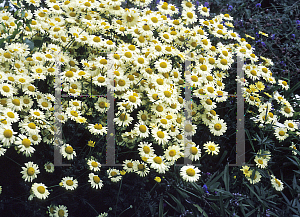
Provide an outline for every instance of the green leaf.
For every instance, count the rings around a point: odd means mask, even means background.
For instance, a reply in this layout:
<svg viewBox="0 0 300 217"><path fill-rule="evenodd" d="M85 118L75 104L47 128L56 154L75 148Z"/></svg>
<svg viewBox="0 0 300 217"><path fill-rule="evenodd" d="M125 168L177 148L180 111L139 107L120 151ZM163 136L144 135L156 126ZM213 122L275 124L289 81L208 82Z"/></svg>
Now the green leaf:
<svg viewBox="0 0 300 217"><path fill-rule="evenodd" d="M159 206L159 217L163 217L163 209L164 211L163 202L163 196L161 196Z"/></svg>
<svg viewBox="0 0 300 217"><path fill-rule="evenodd" d="M221 216L225 216L224 205L223 200L222 193L220 193L219 201L220 205L220 208Z"/></svg>
<svg viewBox="0 0 300 217"><path fill-rule="evenodd" d="M254 152L255 152L255 149L252 142L252 138L251 138L248 130L246 128L245 131L247 135L249 141Z"/></svg>
<svg viewBox="0 0 300 217"><path fill-rule="evenodd" d="M185 212L185 209L181 202L182 201L180 201L173 195L167 192L168 195L175 201L177 205L180 209L180 210L182 213Z"/></svg>
<svg viewBox="0 0 300 217"><path fill-rule="evenodd" d="M246 183L245 184L249 189L257 198L260 202L261 203L263 204L263 202L260 197L255 193L257 192L253 192L255 191Z"/></svg>
<svg viewBox="0 0 300 217"><path fill-rule="evenodd" d="M230 182L229 177L229 169L228 165L226 165L224 171L223 181L224 181L226 191L230 192L229 191L229 180Z"/></svg>
<svg viewBox="0 0 300 217"><path fill-rule="evenodd" d="M244 216L248 217L251 216L254 212L255 214L255 212L258 208L255 209L249 212Z"/></svg>
<svg viewBox="0 0 300 217"><path fill-rule="evenodd" d="M174 206L169 203L169 202L165 200L163 201L167 204L176 211L176 212L181 213L179 209L174 207Z"/></svg>
<svg viewBox="0 0 300 217"><path fill-rule="evenodd" d="M202 215L203 213L203 216L208 217L208 216L204 210L198 205L197 204L193 204L199 211Z"/></svg>

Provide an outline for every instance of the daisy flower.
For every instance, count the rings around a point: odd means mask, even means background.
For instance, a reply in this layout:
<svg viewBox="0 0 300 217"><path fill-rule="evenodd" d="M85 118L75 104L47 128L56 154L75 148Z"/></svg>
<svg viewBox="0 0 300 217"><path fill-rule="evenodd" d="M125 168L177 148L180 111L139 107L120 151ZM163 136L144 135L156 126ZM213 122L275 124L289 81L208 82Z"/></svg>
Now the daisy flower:
<svg viewBox="0 0 300 217"><path fill-rule="evenodd" d="M56 207L57 206L50 204L52 205L48 206L47 207L49 213L49 217L53 217L54 215L54 211Z"/></svg>
<svg viewBox="0 0 300 217"><path fill-rule="evenodd" d="M110 178L112 182L119 182L122 178L121 174L120 176L120 171L117 169L108 169L107 172L108 178Z"/></svg>
<svg viewBox="0 0 300 217"><path fill-rule="evenodd" d="M18 145L17 147L21 153L22 152L25 156L26 154L26 157L31 157L31 154L34 153L35 149L30 145L32 144L30 139L27 138L29 137L22 135L18 135L20 136L16 138L15 144Z"/></svg>
<svg viewBox="0 0 300 217"><path fill-rule="evenodd" d="M91 187L93 188L100 189L103 187L103 181L98 177L100 176L93 174L95 173L91 173L90 172L89 177L88 183L89 182L91 183Z"/></svg>
<svg viewBox="0 0 300 217"><path fill-rule="evenodd" d="M106 98L102 97L99 97L96 103L95 102L95 107L97 110L98 111L102 113L106 112L109 108L109 104Z"/></svg>
<svg viewBox="0 0 300 217"><path fill-rule="evenodd" d="M184 1L186 0L182 1L181 5L184 10L189 11L194 11L195 10L195 6L192 2L188 1Z"/></svg>
<svg viewBox="0 0 300 217"><path fill-rule="evenodd" d="M134 130L141 138L147 138L149 135L149 129L145 123L143 122L139 122L137 123L136 124Z"/></svg>
<svg viewBox="0 0 300 217"><path fill-rule="evenodd" d="M171 146L170 146L165 150L164 155L166 159L166 160L171 161L175 161L183 156L183 152L182 154L180 147L177 145L173 145Z"/></svg>
<svg viewBox="0 0 300 217"><path fill-rule="evenodd" d="M34 162L27 162L29 163L25 163L25 166L27 167L22 167L21 175L22 173L23 175L22 177L25 181L32 182L33 179L37 178L37 174L41 173L40 172L38 168L38 165L33 163Z"/></svg>
<svg viewBox="0 0 300 217"><path fill-rule="evenodd" d="M139 95L136 93L132 91L127 91L127 93L123 95L122 99L123 98L124 100L125 98L124 103L127 103L134 108L138 108L141 104L142 102Z"/></svg>
<svg viewBox="0 0 300 217"><path fill-rule="evenodd" d="M64 177L61 182L62 183L62 187L63 187L67 190L75 190L78 186L78 181L72 177Z"/></svg>
<svg viewBox="0 0 300 217"><path fill-rule="evenodd" d="M87 162L87 166L88 165L90 170L93 171L98 172L96 171L100 171L101 165L100 163L91 158L91 160L90 158Z"/></svg>
<svg viewBox="0 0 300 217"><path fill-rule="evenodd" d="M219 148L218 144L216 144L213 142L209 142L211 141L207 142L203 145L205 150L207 151L204 151L209 153L207 154L218 155L220 147Z"/></svg>
<svg viewBox="0 0 300 217"><path fill-rule="evenodd" d="M187 145L185 149L185 153L184 153L190 160L195 161L199 160L201 156L201 150L198 145L194 144L196 143L192 143L188 145Z"/></svg>
<svg viewBox="0 0 300 217"><path fill-rule="evenodd" d="M68 217L68 211L66 206L62 205L57 205L59 206L55 207L54 213L53 217Z"/></svg>
<svg viewBox="0 0 300 217"><path fill-rule="evenodd" d="M170 137L167 132L168 131L164 131L160 130L157 126L156 128L153 128L152 131L152 135L154 138L158 143L158 144L163 145L164 145L169 141Z"/></svg>
<svg viewBox="0 0 300 217"><path fill-rule="evenodd" d="M12 128L8 126L6 127L1 127L0 132L0 141L1 141L3 146L6 147L10 146L15 140L15 136L14 135L18 133L16 132L14 132Z"/></svg>
<svg viewBox="0 0 300 217"><path fill-rule="evenodd" d="M44 165L44 169L47 171L45 172L52 173L54 172L54 164L49 162L48 162Z"/></svg>
<svg viewBox="0 0 300 217"><path fill-rule="evenodd" d="M37 109L30 109L30 111L29 111L31 116L36 119L40 120L45 119L45 115L44 114L41 110Z"/></svg>
<svg viewBox="0 0 300 217"><path fill-rule="evenodd" d="M148 158L154 156L154 150L151 143L145 142L140 142L140 144L138 146L139 155L142 157L146 157Z"/></svg>
<svg viewBox="0 0 300 217"><path fill-rule="evenodd" d="M182 15L182 19L185 19L187 24L192 24L196 22L197 22L197 16L194 11L183 11Z"/></svg>
<svg viewBox="0 0 300 217"><path fill-rule="evenodd" d="M288 130L293 131L297 130L298 128L297 124L293 121L289 120L286 120L284 123L284 124L287 128Z"/></svg>
<svg viewBox="0 0 300 217"><path fill-rule="evenodd" d="M14 93L15 94L17 93L17 91L12 85L5 83L1 83L0 86L0 92L3 96L8 97L12 97Z"/></svg>
<svg viewBox="0 0 300 217"><path fill-rule="evenodd" d="M242 169L239 170L243 171L243 173L246 177L250 177L252 174L252 169L251 171L249 166L242 166Z"/></svg>
<svg viewBox="0 0 300 217"><path fill-rule="evenodd" d="M148 175L150 171L149 167L144 163L137 160L135 161L133 161L133 168L135 173L137 173L140 177L144 177Z"/></svg>
<svg viewBox="0 0 300 217"><path fill-rule="evenodd" d="M139 13L132 9L131 10L127 9L127 11L125 8L124 14L123 12L122 17L125 22L124 22L128 27L132 27L136 25L139 19Z"/></svg>
<svg viewBox="0 0 300 217"><path fill-rule="evenodd" d="M279 78L278 83L282 88L283 89L288 90L289 88L289 86L286 81L280 80Z"/></svg>
<svg viewBox="0 0 300 217"><path fill-rule="evenodd" d="M129 173L132 172L134 172L133 165L133 160L124 160L123 165L122 163L123 169L124 170Z"/></svg>
<svg viewBox="0 0 300 217"><path fill-rule="evenodd" d="M171 71L172 69L172 64L170 60L160 59L157 61L156 61L154 65L155 65L155 68L159 71L157 72L163 73L167 73Z"/></svg>
<svg viewBox="0 0 300 217"><path fill-rule="evenodd" d="M291 117L293 117L293 113L294 111L292 107L293 106L287 105L284 106L280 108L282 109L280 111L282 115L288 118Z"/></svg>
<svg viewBox="0 0 300 217"><path fill-rule="evenodd" d="M267 159L256 156L255 157L254 161L256 162L256 166L263 169L267 167L268 166L267 163L268 163Z"/></svg>
<svg viewBox="0 0 300 217"><path fill-rule="evenodd" d="M73 149L73 147L68 144L64 144L61 148L61 152L64 158L67 158L68 160L72 160L75 155L76 157L76 153Z"/></svg>
<svg viewBox="0 0 300 217"><path fill-rule="evenodd" d="M15 111L18 111L22 110L23 106L23 104L21 100L19 99L21 98L15 97L13 98L9 98L7 101L7 107Z"/></svg>
<svg viewBox="0 0 300 217"><path fill-rule="evenodd" d="M119 111L116 116L118 117L114 118L114 122L119 126L123 126L121 127L128 126L130 123L131 125L131 123L133 119L129 114L130 113L123 113L120 111Z"/></svg>
<svg viewBox="0 0 300 217"><path fill-rule="evenodd" d="M250 177L246 177L251 184L255 184L259 182L260 182L261 178L261 176L259 172L257 171L256 170L253 176L253 170L252 170L250 171L252 175Z"/></svg>
<svg viewBox="0 0 300 217"><path fill-rule="evenodd" d="M287 132L287 128L285 128L277 127L275 130L274 134L275 136L280 142L286 139L289 135Z"/></svg>
<svg viewBox="0 0 300 217"><path fill-rule="evenodd" d="M197 167L190 165L186 165L188 166L183 166L180 170L180 174L184 181L191 182L195 182L199 180L200 176L200 171Z"/></svg>
<svg viewBox="0 0 300 217"><path fill-rule="evenodd" d="M169 170L169 166L166 165L164 161L164 157L162 156L154 156L150 158L147 161L147 163L151 164L150 167L154 169L159 173L164 173Z"/></svg>
<svg viewBox="0 0 300 217"><path fill-rule="evenodd" d="M284 189L282 181L278 179L273 175L271 175L271 183L273 187L274 187L276 191L282 191Z"/></svg>
<svg viewBox="0 0 300 217"><path fill-rule="evenodd" d="M227 130L227 126L225 122L224 121L224 120L218 118L214 120L213 119L212 123L209 124L210 132L216 136L219 136L223 135L226 131Z"/></svg>
<svg viewBox="0 0 300 217"><path fill-rule="evenodd" d="M202 16L208 17L209 15L209 8L205 7L201 4L198 8L198 10Z"/></svg>
<svg viewBox="0 0 300 217"><path fill-rule="evenodd" d="M107 127L102 126L102 124L90 124L89 123L88 128L91 133L91 134L96 135L100 135L107 134Z"/></svg>
<svg viewBox="0 0 300 217"><path fill-rule="evenodd" d="M32 191L37 198L42 199L46 199L49 195L50 194L49 191L48 191L46 186L42 183L34 183L31 188Z"/></svg>
<svg viewBox="0 0 300 217"><path fill-rule="evenodd" d="M14 123L19 121L19 117L18 113L8 108L6 109L2 111L1 111L4 115L6 119L9 123Z"/></svg>

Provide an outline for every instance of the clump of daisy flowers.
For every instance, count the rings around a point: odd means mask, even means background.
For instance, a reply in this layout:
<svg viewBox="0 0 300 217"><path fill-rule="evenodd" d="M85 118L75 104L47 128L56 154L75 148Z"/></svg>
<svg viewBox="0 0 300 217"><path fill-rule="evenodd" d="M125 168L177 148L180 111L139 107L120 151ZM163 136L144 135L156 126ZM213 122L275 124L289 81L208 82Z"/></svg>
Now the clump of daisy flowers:
<svg viewBox="0 0 300 217"><path fill-rule="evenodd" d="M237 56L249 62L244 65L245 79L237 78L237 82L242 82L246 102L253 107L257 124L271 124L274 129L274 139L282 141L298 128L293 119L294 109L281 92L268 93L267 85L279 85L279 91L289 89L287 82L282 80L276 81L269 67L273 61L254 55L254 48L235 31L231 23L233 19L228 13L210 17L209 9L202 5L198 7L187 1L181 1L182 10L180 16L178 7L172 4L160 2L155 11L149 9L150 1L131 1L140 8L121 8L122 1L84 1L72 0L63 2L48 0L45 1L25 1L19 3L25 15L4 11L0 12L1 30L0 40L4 38L4 44L0 51L1 68L0 73L0 139L1 143L0 155L4 155L6 150L17 144L15 149L27 157L36 155L34 146L45 143L51 146L55 143L54 136L57 130L54 126L56 120L64 124L68 121L82 126L88 131L91 138L100 137L108 133L107 121L103 118L113 105L117 112L113 120L117 134L116 144L138 150L137 159L129 159L123 162L123 168L128 174L133 172L144 178L150 172L167 173L175 162L187 153L190 160L200 160L202 148L212 155L216 155L223 149L212 141L207 141L197 144L191 140L186 143L184 136L194 136L199 125L207 127L213 138L223 136L227 130L227 124L215 111L219 103L226 101L228 97L224 81ZM193 165L182 167L180 175L187 182L199 181L201 171ZM21 172L25 181L32 182L37 176L42 165L37 165L29 161ZM187 107L183 88L188 82L192 87L192 93L200 103L193 102L189 109L192 121L187 120L184 111ZM60 115L55 113L55 82L54 78L60 80L62 93L73 98L61 98L62 104ZM70 161L76 160L76 144L68 144L65 140L61 150L63 157ZM61 184L66 190L75 190L80 183L73 177L63 177ZM102 179L97 174L91 173L87 178L93 188L102 189ZM118 169L110 168L105 175L113 182L119 182L122 178ZM91 158L86 159L89 169L96 173L100 170L101 165L97 159ZM46 190L43 183L33 186L35 196L44 199ZM115 103L102 96L103 91L114 91ZM47 37L39 47L32 47L32 41ZM86 98L79 95L97 95L88 105ZM286 119L284 126L279 128L276 124L281 117ZM50 87L48 92L37 83L46 83ZM266 165L263 159L256 159L262 169ZM190 61L190 73L185 72L186 61ZM18 27L21 33L7 39ZM259 181L260 175L256 173L251 183ZM264 95L270 96L275 103L271 103L265 99ZM22 18L27 25L15 25ZM93 143L90 148L97 148L97 144ZM250 177L250 171L243 170ZM221 39L214 43L213 38ZM174 14L179 18L172 18Z"/></svg>

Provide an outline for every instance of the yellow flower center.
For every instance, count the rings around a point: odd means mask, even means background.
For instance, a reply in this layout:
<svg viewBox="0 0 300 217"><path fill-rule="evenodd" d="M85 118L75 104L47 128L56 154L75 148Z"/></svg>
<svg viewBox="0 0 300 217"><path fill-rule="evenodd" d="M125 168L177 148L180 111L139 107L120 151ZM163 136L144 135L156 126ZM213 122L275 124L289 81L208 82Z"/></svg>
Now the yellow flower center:
<svg viewBox="0 0 300 217"><path fill-rule="evenodd" d="M134 96L130 96L129 99L129 101L134 103L135 101L136 103L136 97Z"/></svg>
<svg viewBox="0 0 300 217"><path fill-rule="evenodd" d="M5 136L3 137L10 138L11 138L13 134L11 130L7 129L8 130L5 130L3 134Z"/></svg>
<svg viewBox="0 0 300 217"><path fill-rule="evenodd" d="M35 171L33 167L29 167L27 170L27 174L30 176L34 175Z"/></svg>
<svg viewBox="0 0 300 217"><path fill-rule="evenodd" d="M286 135L285 134L285 132L283 131L279 131L279 135L282 136Z"/></svg>
<svg viewBox="0 0 300 217"><path fill-rule="evenodd" d="M15 116L13 112L7 112L7 116L10 118L14 118Z"/></svg>
<svg viewBox="0 0 300 217"><path fill-rule="evenodd" d="M196 155L198 153L198 149L196 147L192 147L191 146L190 151L193 155Z"/></svg>
<svg viewBox="0 0 300 217"><path fill-rule="evenodd" d="M94 161L90 164L94 167L98 167L98 163Z"/></svg>
<svg viewBox="0 0 300 217"><path fill-rule="evenodd" d="M223 59L219 62L223 65L227 65L228 61L225 59Z"/></svg>
<svg viewBox="0 0 300 217"><path fill-rule="evenodd" d="M67 71L65 74L66 77L73 77L73 75L74 75L72 71Z"/></svg>
<svg viewBox="0 0 300 217"><path fill-rule="evenodd" d="M151 153L150 152L150 148L148 146L144 146L143 149L143 151L147 154Z"/></svg>
<svg viewBox="0 0 300 217"><path fill-rule="evenodd" d="M28 139L23 139L22 142L22 146L23 144L26 148L30 147L31 143L32 142Z"/></svg>
<svg viewBox="0 0 300 217"><path fill-rule="evenodd" d="M170 156L173 157L176 155L176 151L174 150L170 150L169 153Z"/></svg>
<svg viewBox="0 0 300 217"><path fill-rule="evenodd" d="M157 134L158 137L160 138L164 138L164 133L162 131L158 131Z"/></svg>
<svg viewBox="0 0 300 217"><path fill-rule="evenodd" d="M2 88L4 92L9 92L10 90L11 89L7 86L3 86Z"/></svg>
<svg viewBox="0 0 300 217"><path fill-rule="evenodd" d="M186 170L186 174L189 176L195 176L195 170L191 168L190 168Z"/></svg>
<svg viewBox="0 0 300 217"><path fill-rule="evenodd" d="M208 146L208 149L212 151L215 151L215 147L213 146Z"/></svg>
<svg viewBox="0 0 300 217"><path fill-rule="evenodd" d="M64 210L61 210L61 208L58 212L58 216L61 217L65 216L64 215Z"/></svg>
<svg viewBox="0 0 300 217"><path fill-rule="evenodd" d="M145 133L147 129L145 125L141 125L140 127L139 125L139 130L143 133Z"/></svg>
<svg viewBox="0 0 300 217"><path fill-rule="evenodd" d="M222 128L221 124L218 123L214 125L214 129L216 130L220 130Z"/></svg>
<svg viewBox="0 0 300 217"><path fill-rule="evenodd" d="M72 154L73 152L73 148L71 146L67 146L65 149L65 152L69 154Z"/></svg>
<svg viewBox="0 0 300 217"><path fill-rule="evenodd" d="M145 167L143 164L139 164L138 166L138 170L141 171L142 171L146 168Z"/></svg>
<svg viewBox="0 0 300 217"><path fill-rule="evenodd" d="M163 107L159 105L159 106L156 107L156 109L158 112L162 112L163 111Z"/></svg>
<svg viewBox="0 0 300 217"><path fill-rule="evenodd" d="M42 194L46 193L45 192L45 188L42 186L38 186L40 187L37 187L38 192Z"/></svg>
<svg viewBox="0 0 300 217"><path fill-rule="evenodd" d="M67 180L66 183L68 186L72 186L73 185L73 181L71 180Z"/></svg>
<svg viewBox="0 0 300 217"><path fill-rule="evenodd" d="M187 16L188 18L192 19L193 17L193 13L189 12L188 11Z"/></svg>
<svg viewBox="0 0 300 217"><path fill-rule="evenodd" d="M163 62L161 62L160 65L161 68L166 68L167 67L167 63Z"/></svg>
<svg viewBox="0 0 300 217"><path fill-rule="evenodd" d="M93 176L93 178L94 182L98 184L100 182L100 178L97 176Z"/></svg>
<svg viewBox="0 0 300 217"><path fill-rule="evenodd" d="M127 120L127 115L123 113L121 114L119 119L123 121L126 120Z"/></svg>
<svg viewBox="0 0 300 217"><path fill-rule="evenodd" d="M154 157L153 160L155 163L160 164L162 163L162 159L161 158L157 156L158 157Z"/></svg>
<svg viewBox="0 0 300 217"><path fill-rule="evenodd" d="M160 85L163 85L164 83L163 79L160 78L155 81Z"/></svg>
<svg viewBox="0 0 300 217"><path fill-rule="evenodd" d="M287 107L283 110L287 113L290 113L291 111L291 109Z"/></svg>

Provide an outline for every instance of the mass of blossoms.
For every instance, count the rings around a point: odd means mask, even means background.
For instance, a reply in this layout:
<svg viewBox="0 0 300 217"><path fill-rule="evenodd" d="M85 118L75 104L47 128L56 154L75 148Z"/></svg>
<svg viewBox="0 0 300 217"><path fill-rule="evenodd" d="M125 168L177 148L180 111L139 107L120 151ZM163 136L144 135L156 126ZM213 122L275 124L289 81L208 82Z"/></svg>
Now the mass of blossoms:
<svg viewBox="0 0 300 217"><path fill-rule="evenodd" d="M109 121L113 121L116 134L116 145L138 151L135 158L125 160L122 165L122 169L115 167L108 168L105 174L111 182L118 182L132 172L144 178L153 172L159 175L167 173L178 160L186 157L195 162L199 162L204 152L212 158L222 152L222 146L212 139L226 135L228 125L216 111L217 105L229 99L225 81L237 57L245 61L243 68L245 77L237 77L236 81L241 83L246 103L252 106L252 111L256 114L253 118L257 124L273 124L273 140L283 141L290 136L299 137L297 124L293 118L294 108L284 97L281 92L289 89L287 82L275 78L268 67L273 64L271 60L254 54L254 48L235 31L230 14L222 14L210 17L209 8L195 5L188 1L182 1L180 12L178 6L159 1L156 11L150 10L149 5L152 1L146 0L130 1L137 6L131 9L122 7L123 0L61 0L11 1L19 9L15 12L4 9L0 12L0 40L2 44L0 51L0 126L0 155L4 155L8 148L12 148L29 158L39 154L35 152L37 146L44 142L50 147L56 145L55 134L58 130L54 125L57 120L64 126L68 122L85 127L89 141L87 145L92 149L102 144L94 142L108 133ZM42 200L51 197L52 191L48 190L47 183L40 183L39 174L42 169L55 174L54 165L46 160L42 166L28 160L20 170L20 178L33 184L28 195ZM86 158L86 179L91 188L101 190L105 185L99 172L102 168L97 154ZM268 169L268 160L272 157L271 150L259 150L254 160L256 166L252 169L246 166L241 169L251 184L259 183L261 176L255 168ZM179 174L185 182L195 182L201 179L201 167L186 164L181 169ZM60 150L63 158L71 162L76 160L79 154L75 145L63 140ZM83 183L79 183L76 177L66 176L57 180L57 185L69 192L79 188ZM199 125L205 126L211 134L212 141L194 141L190 138L196 134ZM67 216L67 210L64 205L49 207L49 213L54 216ZM59 98L61 102L61 111L58 115L55 109L57 97L55 90L58 78L62 86ZM188 103L185 98L185 86L191 85L194 102ZM281 191L284 184L272 175L270 181L276 190ZM105 120L111 107L115 112L114 120ZM103 94L114 92L115 101L109 100ZM279 86L276 92L269 91L267 86ZM188 111L190 119L184 114ZM96 97L81 97L87 95ZM282 126L278 126L283 119Z"/></svg>

